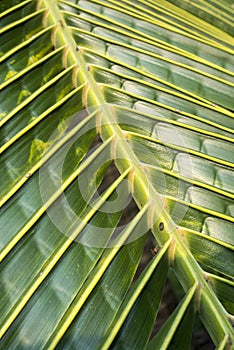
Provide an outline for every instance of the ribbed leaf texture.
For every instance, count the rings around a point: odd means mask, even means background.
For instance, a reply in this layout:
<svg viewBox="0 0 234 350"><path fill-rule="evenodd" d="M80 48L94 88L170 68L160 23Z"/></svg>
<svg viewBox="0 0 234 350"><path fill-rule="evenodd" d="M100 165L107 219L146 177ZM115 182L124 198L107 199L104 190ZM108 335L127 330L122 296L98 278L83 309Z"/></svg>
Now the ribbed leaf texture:
<svg viewBox="0 0 234 350"><path fill-rule="evenodd" d="M190 349L195 320L201 320L216 349L233 349L234 277L233 239L234 203L234 145L234 47L233 2L229 0L192 1L120 0L43 0L35 1L1 0L0 5L0 65L1 187L0 288L1 292L0 331L2 349L138 349ZM154 327L167 278L171 275L178 290L178 306L156 333ZM151 235L151 247L155 254L142 270L141 260L146 239Z"/></svg>

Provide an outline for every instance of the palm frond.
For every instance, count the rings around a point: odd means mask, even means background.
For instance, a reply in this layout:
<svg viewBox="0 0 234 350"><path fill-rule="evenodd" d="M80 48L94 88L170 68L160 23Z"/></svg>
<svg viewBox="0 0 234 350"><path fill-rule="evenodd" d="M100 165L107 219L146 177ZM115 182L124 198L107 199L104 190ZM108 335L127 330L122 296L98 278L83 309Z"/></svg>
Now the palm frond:
<svg viewBox="0 0 234 350"><path fill-rule="evenodd" d="M200 318L216 347L220 349L231 349L234 343L233 325L233 231L234 103L232 98L234 90L234 46L231 1L201 1L149 1L111 0L73 1L1 1L0 55L1 173L2 212L1 217L1 309L0 318L2 345L5 349L33 348L124 349L148 349L189 348L195 317ZM151 338L167 275L172 269L184 291L184 296L170 317L155 336ZM135 278L148 232L154 235L159 250L135 282ZM124 221L130 201L137 208L128 223ZM106 181L111 167L115 169L115 177Z"/></svg>

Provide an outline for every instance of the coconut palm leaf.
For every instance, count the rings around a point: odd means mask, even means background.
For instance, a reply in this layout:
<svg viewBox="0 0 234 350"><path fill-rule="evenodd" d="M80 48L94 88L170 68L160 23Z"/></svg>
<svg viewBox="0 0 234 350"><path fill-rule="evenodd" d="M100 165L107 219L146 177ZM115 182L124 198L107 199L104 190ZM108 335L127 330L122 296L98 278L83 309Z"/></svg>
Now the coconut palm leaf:
<svg viewBox="0 0 234 350"><path fill-rule="evenodd" d="M233 321L234 262L233 255L233 182L234 152L233 139L234 45L231 1L188 1L74 0L4 1L0 3L0 39L1 206L1 295L0 332L2 347L6 349L66 349L189 349L194 330L193 321L200 319L217 349L230 349L234 346ZM166 279L172 271L182 291L177 307L155 336L154 329ZM154 238L155 254L142 271L139 267L146 239L151 233Z"/></svg>

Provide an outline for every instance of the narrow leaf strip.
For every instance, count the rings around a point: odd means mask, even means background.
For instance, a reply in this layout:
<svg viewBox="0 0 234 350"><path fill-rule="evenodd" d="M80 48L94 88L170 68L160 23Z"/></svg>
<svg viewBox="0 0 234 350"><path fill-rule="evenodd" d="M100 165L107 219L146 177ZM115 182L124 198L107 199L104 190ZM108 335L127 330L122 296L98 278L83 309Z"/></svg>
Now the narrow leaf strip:
<svg viewBox="0 0 234 350"><path fill-rule="evenodd" d="M155 317L159 306L167 272L169 266L168 251L172 240L169 240L151 262L147 267L130 291L123 303L114 320L110 326L106 337L100 346L102 350L107 350L112 345L115 350L115 347L123 346L121 348L130 347L133 349L137 347L144 348L153 326ZM136 324L134 321L140 317L147 319L146 326L142 331L142 323ZM151 322L149 324L149 317Z"/></svg>
<svg viewBox="0 0 234 350"><path fill-rule="evenodd" d="M157 334L149 344L146 350L164 350L179 346L183 344L184 349L189 349L192 332L194 317L195 315L193 302L197 288L197 284L193 284L195 285L189 290L184 298Z"/></svg>

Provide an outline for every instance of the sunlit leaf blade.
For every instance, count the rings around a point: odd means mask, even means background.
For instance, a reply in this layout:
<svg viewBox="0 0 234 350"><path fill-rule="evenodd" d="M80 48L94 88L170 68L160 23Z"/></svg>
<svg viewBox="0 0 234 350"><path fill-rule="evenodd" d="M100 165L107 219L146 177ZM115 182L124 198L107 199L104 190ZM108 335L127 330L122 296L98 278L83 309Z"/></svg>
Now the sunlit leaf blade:
<svg viewBox="0 0 234 350"><path fill-rule="evenodd" d="M228 276L233 279L233 271L234 267L233 254L233 246L225 244L220 241L213 240L206 236L202 236L195 233L193 233L189 232L185 232L185 236L188 241L188 244L192 253L196 259L206 271L216 273L219 275ZM229 264L226 264L226 261L229 261Z"/></svg>
<svg viewBox="0 0 234 350"><path fill-rule="evenodd" d="M100 282L87 301L85 308L82 309L72 325L68 330L61 342L61 346L66 349L74 347L79 347L79 349L95 348L99 348L106 335L107 330L113 318L116 314L125 295L127 289L135 271L136 263L142 252L142 239L123 247L122 249L108 268L108 273L104 274ZM124 272L126 269L129 271L128 275L123 278ZM79 329L79 337L77 340L77 326ZM87 330L87 325L89 326Z"/></svg>
<svg viewBox="0 0 234 350"><path fill-rule="evenodd" d="M2 297L0 303L0 336L4 349L98 348L167 348L176 349L189 348L193 329L191 320L199 316L216 348L231 349L234 343L233 324L233 201L234 197L233 182L234 78L232 5L230 1L171 1L93 0L59 1L41 0L9 1L3 0L0 4L0 68L1 182L0 285ZM163 287L170 266L184 291L184 300L178 293L179 305L153 339L149 341L161 300ZM160 248L157 254L142 271L140 262L147 233L152 232ZM141 273L135 282L136 270ZM131 205L135 208L129 215Z"/></svg>
<svg viewBox="0 0 234 350"><path fill-rule="evenodd" d="M93 312L90 313L90 305L96 305L97 307L104 294L105 299L95 317L99 314L100 317L107 316L97 327L97 317L93 323L93 327L90 328L91 334L94 334L92 341L94 347L97 347L109 323L115 314L121 302L121 295L123 297L132 279L137 262L139 259L142 246L141 241L138 240L123 247L119 246L112 248L106 250L99 262L93 270L89 277L69 308L46 344L46 348L53 348L62 337L79 311L80 313L77 320L81 328L81 337L79 345L82 348L86 348L89 340L87 330L87 322L92 314L95 310L95 306ZM125 227L122 233L122 237L118 241L124 245L131 236L131 234L142 230L142 224L145 223L145 209L143 209L134 219L131 223ZM122 279L121 284L117 276L116 282L111 282L117 273L116 271L114 277L112 271L118 269L120 274L127 265L130 271L127 278ZM72 333L68 341L77 343L76 332L77 326L74 330L74 341ZM81 308L91 293L92 293L87 302L89 306L83 313ZM117 288L119 292L113 299L114 292ZM127 260L123 262L123 256ZM99 281L98 286L93 290Z"/></svg>
<svg viewBox="0 0 234 350"><path fill-rule="evenodd" d="M225 307L228 312L233 315L234 313L234 304L233 300L234 286L234 282L233 282L221 277L209 274L207 274L207 279L209 284L210 283L215 292Z"/></svg>
<svg viewBox="0 0 234 350"><path fill-rule="evenodd" d="M51 275L47 282L42 285L40 289L29 302L22 313L13 325L12 332L4 338L3 346L17 349L22 339L31 344L37 338L35 348L42 348L47 342L50 336L55 330L63 316L64 310L69 309L74 302L78 292L89 277L90 273L100 257L102 252L101 248L91 248L75 243L71 247ZM113 300L111 296L115 291L116 284L113 284L113 280L117 275L108 273L103 279L90 301L87 302L88 307L81 312L81 322L79 322L81 329L83 323L83 331L81 331L79 338L79 344L80 348L87 346L90 341L90 336L87 332L87 316L92 318L96 326L99 313L97 309L102 301L105 312L100 315L107 317L108 311L110 315L116 312L118 301L120 302L124 294L118 293L118 298ZM142 242L135 243L125 247L110 270L117 267L119 274L123 273L123 269L127 266L134 271L134 267L136 263L135 259L139 258L142 247ZM130 273L128 278L122 279L121 285L116 278L119 290L123 292L131 279ZM100 328L99 333L104 331L108 324L107 319L104 318L103 322L98 322ZM72 344L73 337L69 331L64 343ZM79 295L86 294L87 290L83 287ZM94 345L98 343L97 336L98 332L93 339ZM37 319L43 319L43 323L37 324ZM106 307L103 302L104 294L106 299ZM92 332L95 327L89 327ZM53 315L53 322L49 321ZM86 339L82 337L83 332ZM108 283L108 278L112 279ZM79 278L74 277L78 274ZM14 337L11 336L13 331ZM110 288L114 288L112 292ZM75 331L75 339L77 340Z"/></svg>
<svg viewBox="0 0 234 350"><path fill-rule="evenodd" d="M213 24L218 27L222 29L233 36L234 32L234 28L232 20L232 3L228 2L222 4L222 2L218 3L215 1L208 1L206 2L201 0L191 5L190 1L184 1L181 7L187 10L187 11L192 13L204 19L208 22ZM179 0L168 0L177 5L181 5Z"/></svg>

